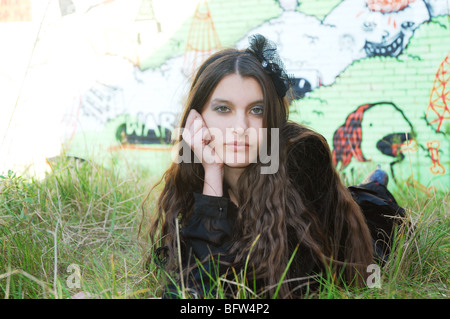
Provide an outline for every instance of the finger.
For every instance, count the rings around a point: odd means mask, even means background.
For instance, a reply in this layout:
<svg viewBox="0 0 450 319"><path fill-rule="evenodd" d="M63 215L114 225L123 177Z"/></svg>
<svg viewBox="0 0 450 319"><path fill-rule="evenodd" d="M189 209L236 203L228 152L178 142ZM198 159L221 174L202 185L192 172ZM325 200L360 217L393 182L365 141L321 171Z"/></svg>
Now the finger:
<svg viewBox="0 0 450 319"><path fill-rule="evenodd" d="M189 130L188 129L184 129L182 133L182 138L191 148L192 144L192 136Z"/></svg>
<svg viewBox="0 0 450 319"><path fill-rule="evenodd" d="M195 134L203 129L203 120L202 122L201 118L196 118L193 123L193 133Z"/></svg>
<svg viewBox="0 0 450 319"><path fill-rule="evenodd" d="M197 119L194 122L193 127L194 125L193 134L193 139L195 144L198 145L203 145L204 143L204 136L206 129L207 128L204 128L201 120Z"/></svg>
<svg viewBox="0 0 450 319"><path fill-rule="evenodd" d="M193 108L189 113L186 120L185 126L184 128L191 131L192 125L194 121L197 117L199 114Z"/></svg>
<svg viewBox="0 0 450 319"><path fill-rule="evenodd" d="M208 128L208 127L205 121L204 120L203 115L202 117L199 113L198 116L202 121L203 126L207 128Z"/></svg>
<svg viewBox="0 0 450 319"><path fill-rule="evenodd" d="M202 136L203 140L209 141L213 138L212 137L209 131L208 127L201 114L196 111L197 110L192 110L196 117L194 121L195 124L197 121L201 121ZM194 130L195 134L200 129L200 125L198 122Z"/></svg>
<svg viewBox="0 0 450 319"><path fill-rule="evenodd" d="M206 143L207 145L212 139L212 137L210 133L209 128L208 130L205 126L203 129L203 135L202 137L203 139Z"/></svg>
<svg viewBox="0 0 450 319"><path fill-rule="evenodd" d="M191 109L188 115L186 121L184 129L183 127L182 138L190 145L192 145L192 142L194 134L194 122L197 118L199 115L199 113L193 109Z"/></svg>

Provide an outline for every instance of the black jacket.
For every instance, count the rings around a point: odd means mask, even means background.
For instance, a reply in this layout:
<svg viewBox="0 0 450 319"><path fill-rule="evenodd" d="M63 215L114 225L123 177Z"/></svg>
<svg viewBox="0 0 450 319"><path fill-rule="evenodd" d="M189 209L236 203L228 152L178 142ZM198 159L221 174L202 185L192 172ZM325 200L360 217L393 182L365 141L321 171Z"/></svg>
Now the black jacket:
<svg viewBox="0 0 450 319"><path fill-rule="evenodd" d="M229 271L227 264L232 262L234 256L229 254L233 232L233 228L237 213L237 208L228 197L217 197L194 193L194 206L193 213L185 225L179 232L182 239L183 269L190 269L185 276L184 281L188 292L191 296L202 297L209 294L213 295L217 284L217 278ZM365 216L373 239L374 251L374 258L382 261L386 260L390 245L390 237L396 219L389 218L395 216L404 216L404 210L399 207L391 193L382 185L374 182L367 184L348 187L356 202L360 205ZM172 284L167 286L162 298L180 298L179 284ZM166 247L161 247L160 251L166 249ZM230 273L232 279L233 273Z"/></svg>
<svg viewBox="0 0 450 319"><path fill-rule="evenodd" d="M219 276L227 273L229 269L226 264L231 262L235 259L229 253L232 244L234 224L238 210L228 197L216 197L199 194L192 190L194 199L192 215L184 223L180 231L183 269L190 270L184 279L185 287L190 288L194 294L202 296L215 291L215 285ZM328 209L322 205L327 202L324 198L333 196L330 186L334 172L328 145L323 137L307 128L296 124L286 124L281 133L282 139L279 143L286 143L286 155L289 174L305 202L305 206L317 213ZM374 182L367 184L354 186L349 188L354 199L360 206L366 218L368 226L373 238L375 258L384 261L390 242L390 236L395 220L386 216L403 215L403 210L398 206L393 197L383 185ZM295 271L289 276L294 278L307 276L318 270L310 251L307 247L300 246L299 251L294 260L290 271ZM179 297L177 285L169 285L164 297ZM297 242L289 242L290 249L294 252ZM290 236L291 229L287 228L289 238L295 239L296 235ZM163 251L167 248L160 248L159 252Z"/></svg>
<svg viewBox="0 0 450 319"><path fill-rule="evenodd" d="M180 234L182 246L182 263L183 269L189 269L185 275L184 281L189 295L196 297L202 297L213 291L217 283L216 280L228 270L227 263L231 263L234 257L229 254L233 232L234 223L237 215L237 206L227 197L217 197L205 195L197 193L193 193L194 197L194 202L193 213L184 226L180 230ZM163 294L163 298L171 299L180 297L179 284L170 283ZM162 247L156 252L159 256L167 247Z"/></svg>

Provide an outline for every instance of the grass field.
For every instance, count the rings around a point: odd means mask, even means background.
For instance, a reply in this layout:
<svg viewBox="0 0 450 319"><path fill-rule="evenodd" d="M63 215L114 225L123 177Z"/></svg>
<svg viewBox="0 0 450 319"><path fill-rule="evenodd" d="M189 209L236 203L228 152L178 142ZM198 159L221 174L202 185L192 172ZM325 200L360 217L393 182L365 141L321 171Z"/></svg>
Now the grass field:
<svg viewBox="0 0 450 319"><path fill-rule="evenodd" d="M138 236L139 226L144 217L143 232L149 216L143 216L141 208L142 201L151 186L158 179L139 171L131 171L124 177L111 170L107 170L86 162L82 163L71 160L53 164L53 171L41 180L28 180L12 172L0 177L0 298L12 299L33 298L53 299L70 298L82 292L92 298L156 298L160 296L161 272L153 265L146 269L142 264L151 249L143 236ZM390 260L381 270L380 288L366 288L355 290L337 286L331 276L325 274L322 279L320 291L310 294L306 298L449 298L449 279L450 275L449 254L449 228L450 194L438 194L428 197L410 188L394 194L407 212L407 217L413 227L402 227L396 236L394 251ZM146 209L151 212L157 190L151 194ZM248 298L256 297L250 293L239 296Z"/></svg>

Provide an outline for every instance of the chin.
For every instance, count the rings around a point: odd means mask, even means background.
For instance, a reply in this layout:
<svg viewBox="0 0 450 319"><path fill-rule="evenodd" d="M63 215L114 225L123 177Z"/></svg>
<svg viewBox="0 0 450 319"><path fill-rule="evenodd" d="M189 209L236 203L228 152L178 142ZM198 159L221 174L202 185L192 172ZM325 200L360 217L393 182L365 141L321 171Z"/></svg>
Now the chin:
<svg viewBox="0 0 450 319"><path fill-rule="evenodd" d="M252 156L247 152L243 152L241 153L227 153L224 159L224 164L228 166L228 167L237 168L244 168L248 166L253 163L257 163L257 156Z"/></svg>
<svg viewBox="0 0 450 319"><path fill-rule="evenodd" d="M230 168L244 168L248 167L251 163L224 163L224 165Z"/></svg>

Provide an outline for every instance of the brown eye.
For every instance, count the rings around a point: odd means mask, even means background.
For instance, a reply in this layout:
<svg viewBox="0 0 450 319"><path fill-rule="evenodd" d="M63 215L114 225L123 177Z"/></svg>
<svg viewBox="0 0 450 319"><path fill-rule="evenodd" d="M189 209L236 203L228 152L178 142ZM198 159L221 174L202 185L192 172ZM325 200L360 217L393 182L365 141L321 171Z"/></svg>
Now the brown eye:
<svg viewBox="0 0 450 319"><path fill-rule="evenodd" d="M253 107L252 106L251 111L250 109L251 114L258 115L262 115L263 113L263 107L258 105Z"/></svg>
<svg viewBox="0 0 450 319"><path fill-rule="evenodd" d="M214 108L214 110L220 113L228 113L229 111L229 107L222 105L220 106L218 106Z"/></svg>

